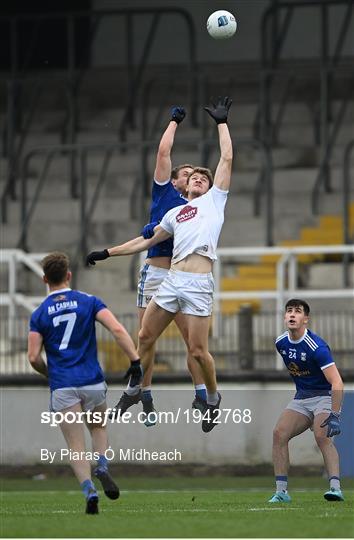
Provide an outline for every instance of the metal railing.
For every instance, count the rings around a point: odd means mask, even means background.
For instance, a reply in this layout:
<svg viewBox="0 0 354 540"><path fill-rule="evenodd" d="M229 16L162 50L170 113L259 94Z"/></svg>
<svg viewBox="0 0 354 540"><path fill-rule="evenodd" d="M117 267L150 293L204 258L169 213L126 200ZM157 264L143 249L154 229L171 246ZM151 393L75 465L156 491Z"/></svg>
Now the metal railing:
<svg viewBox="0 0 354 540"><path fill-rule="evenodd" d="M140 155L140 170L131 194L135 203L130 205L133 215L142 225L145 215L144 200L149 193L150 183L147 187L146 158L150 149L156 150L159 141L144 141L120 143L83 144L51 146L34 148L23 157L21 165L21 227L17 247L29 251L28 241L32 220L43 189L48 181L51 164L55 158L66 156L70 160L74 151L80 164L80 184L79 188L80 198L79 202L80 214L78 222L79 236L77 255L84 257L87 253L87 236L102 188L106 180L111 159L114 153L118 153L123 149L136 149ZM102 156L102 164L90 201L88 197L88 182L87 165L88 155L98 151ZM251 139L240 139L235 143L239 145L257 146L261 149L263 164L261 174L271 186L272 178L271 160L269 155L258 141ZM268 245L272 243L273 227L272 198L272 191L270 186L266 192L270 198L266 205L267 211L265 217L265 241ZM28 180L30 176L30 166L33 159L39 156L44 157L32 198L28 195ZM183 139L183 144L196 148L201 157L205 152L205 148L215 147L216 143L215 139L203 140L197 138Z"/></svg>
<svg viewBox="0 0 354 540"><path fill-rule="evenodd" d="M344 99L336 116L332 130L330 132L330 124L333 113L332 109L331 86L334 75L340 71L339 61L341 57L344 43L348 35L353 12L353 0L301 0L283 1L279 0L273 3L263 14L261 26L261 55L262 63L259 110L256 119L255 128L259 127L261 138L265 145L271 147L273 142L277 139L279 130L292 84L296 77L296 71L294 67L288 72L278 65L290 26L294 10L305 8L318 8L321 17L320 36L321 56L318 71L320 82L320 125L319 129L321 154L319 170L313 189L312 200L312 208L314 213L318 213L319 192L323 186L326 192L331 192L330 177L330 161L339 130L343 121L350 93ZM328 11L330 6L340 6L347 7L340 27L332 56L330 54L330 42L329 29L331 22ZM275 122L272 122L272 108L271 91L275 76L282 72L287 73L287 82L284 93L280 100L280 104ZM280 16L282 12L284 16L280 25Z"/></svg>
<svg viewBox="0 0 354 540"><path fill-rule="evenodd" d="M343 216L344 244L354 244L354 229L351 231L351 226L354 222L354 215L351 222L350 215L350 192L351 184L350 165L354 147L354 139L347 144L344 152L343 165L343 185L342 189L343 193L343 209L344 211ZM343 279L345 286L349 286L350 281L349 272L349 268L350 256L348 255L344 257L343 274Z"/></svg>
<svg viewBox="0 0 354 540"><path fill-rule="evenodd" d="M16 185L19 174L18 170L24 147L34 119L38 110L48 80L42 77L38 77L34 79L16 79L8 81L7 90L7 108L6 123L3 131L4 153L8 158L7 177L1 197L2 220L3 224L7 222L7 207L8 197L16 200ZM64 100L65 108L63 122L61 129L61 138L65 139L67 135L67 126L71 124L70 120L73 108L69 89L66 81L59 77L55 82L54 92L58 94ZM24 84L28 82L33 83L34 87L29 97L28 109L26 115L21 104L21 97L24 92ZM72 134L69 134L70 141L76 137ZM17 139L17 132L19 135Z"/></svg>
<svg viewBox="0 0 354 540"><path fill-rule="evenodd" d="M352 139L347 145L344 152L343 165L343 185L342 189L343 193L343 206L344 212L343 216L344 234L344 240L345 244L353 243L354 238L350 230L350 194L351 182L350 165L352 156L354 149L354 139Z"/></svg>
<svg viewBox="0 0 354 540"><path fill-rule="evenodd" d="M213 320L213 332L210 338L210 350L215 356L218 370L233 371L244 368L241 357L241 339L243 330L240 325L241 312L226 315L221 312L220 305L221 300L238 299L248 301L252 298L274 300L276 305L276 311L264 312L252 315L252 365L254 369L281 369L283 365L280 356L275 357L274 338L283 331L283 311L286 298L293 296L305 298L329 300L335 298L349 299L348 309L340 311L326 307L323 312L317 308L311 316L311 328L329 342L334 353L345 361L344 367L350 368L352 356L354 352L354 286L338 289L325 289L317 290L298 288L297 282L298 272L297 256L303 254L354 254L354 246L308 246L300 248L219 248L218 259L214 269L216 291L215 296ZM44 298L44 284L42 296L31 296L18 292L17 269L22 264L41 279L42 270L37 261L43 258L44 254L27 254L19 250L3 250L0 254L0 262L8 265L8 291L0 296L0 306L7 308L7 314L2 309L0 337L0 362L1 372L6 374L31 372L26 356L28 321L30 313ZM221 270L224 259L229 261L233 258L257 258L263 254L280 256L277 266L277 289L270 291L236 291L224 292L220 290ZM176 372L185 370L185 345L179 333L169 328L158 341L157 358L168 369ZM107 357L117 357L117 348L111 335L100 328L98 338ZM135 314L118 315L132 336L136 336L139 323ZM19 306L28 312L27 318L18 311Z"/></svg>
<svg viewBox="0 0 354 540"><path fill-rule="evenodd" d="M118 131L122 141L125 141L128 124L133 128L135 124L135 112L136 104L139 98L139 91L155 36L158 31L160 18L172 15L181 19L187 31L187 48L188 53L186 59L187 68L186 75L190 82L191 110L195 109L198 88L195 79L197 75L196 62L196 35L193 18L187 10L177 7L149 8L130 8L110 10L88 11L79 11L68 13L42 13L38 14L20 13L15 16L0 16L0 25L8 26L10 67L11 79L8 83L10 87L20 78L24 75L31 62L32 46L29 42L25 63L21 66L19 62L18 42L19 26L22 21L35 21L35 30L32 34L31 38L34 43L42 22L64 20L66 28L65 36L67 53L66 66L66 82L70 113L67 117L67 137L70 144L75 144L78 119L78 95L81 82L86 68L76 62L76 33L78 20L87 20L91 23L88 44L90 50L102 19L116 17L124 17L126 61L129 91L128 99ZM16 148L15 141L16 125L14 125L14 115L13 104L15 97L10 91L8 102L6 137L7 143L6 150L9 161L9 173L8 180L1 198L2 210L6 220L7 199L9 192L14 199L17 166L16 166L29 131L35 106L31 106L28 115L28 123ZM152 16L145 44L142 48L141 55L138 59L134 44L133 27L132 21L139 17L144 17L144 23L149 20L146 16ZM78 196L75 190L75 159L72 155L70 169L72 197ZM35 100L38 100L38 92L34 92ZM135 69L134 60L138 61Z"/></svg>
<svg viewBox="0 0 354 540"><path fill-rule="evenodd" d="M217 339L209 338L209 349L214 358L218 377L224 375L239 377L245 370L261 377L276 368L276 353L274 343L276 336L276 324L277 314L273 311L252 314L252 365L247 369L242 363L241 350L240 313L224 316L222 322L223 333ZM354 310L332 310L324 309L311 312L310 329L323 338L330 345L333 356L339 369L352 370L352 360L354 352ZM2 376L15 375L19 376L32 374L34 378L38 376L31 367L27 357L27 348L28 326L30 314L18 316L14 319L0 316L0 372ZM187 375L186 348L182 337L170 327L172 333L163 335L158 339L154 375L161 373L173 376ZM102 325L96 324L96 333L100 363L106 372L124 372L129 361L120 350L111 334ZM136 313L120 314L115 314L135 340L138 330L138 322ZM9 338L9 324L13 329L12 339Z"/></svg>
<svg viewBox="0 0 354 540"><path fill-rule="evenodd" d="M0 250L0 263L7 265L7 292L2 292L0 296L0 306L4 306L8 308L7 338L11 340L16 336L16 319L18 315L17 310L19 306L31 313L43 299L43 295L41 296L25 295L19 291L18 280L18 266L22 265L42 280L43 272L41 266L37 263L47 254L41 253L27 254L20 250ZM43 289L45 288L43 284Z"/></svg>
<svg viewBox="0 0 354 540"><path fill-rule="evenodd" d="M274 300L276 304L277 319L276 326L277 335L279 335L283 326L283 310L286 298L295 297L314 299L323 299L340 298L349 299L354 311L354 285L337 289L312 289L298 288L298 265L297 256L305 254L309 255L348 254L354 255L354 245L330 245L328 246L309 246L289 248L282 248L278 247L268 248L257 247L253 248L219 248L217 252L218 258L214 266L215 289L213 325L213 336L218 337L221 331L221 300L248 300L252 299L265 300ZM221 291L221 280L223 259L227 258L229 263L231 259L247 259L254 257L258 258L263 255L275 255L279 256L276 269L277 281L277 288L273 290L229 291ZM277 366L280 370L282 363L280 356L277 360Z"/></svg>

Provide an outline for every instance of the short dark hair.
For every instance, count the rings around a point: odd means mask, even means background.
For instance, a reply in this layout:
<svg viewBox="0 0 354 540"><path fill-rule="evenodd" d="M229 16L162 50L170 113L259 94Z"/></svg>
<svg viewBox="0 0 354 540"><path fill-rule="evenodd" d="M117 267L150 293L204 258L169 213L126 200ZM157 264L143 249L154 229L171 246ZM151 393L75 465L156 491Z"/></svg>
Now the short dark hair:
<svg viewBox="0 0 354 540"><path fill-rule="evenodd" d="M213 176L211 171L209 168L199 167L194 167L188 178L187 183L188 185L190 177L195 173L199 173L203 175L207 176L207 177L209 181L209 190L213 185Z"/></svg>
<svg viewBox="0 0 354 540"><path fill-rule="evenodd" d="M61 283L66 280L67 275L69 268L69 257L65 253L61 252L53 252L44 257L41 263L43 270L45 276L49 284L53 285L57 285Z"/></svg>
<svg viewBox="0 0 354 540"><path fill-rule="evenodd" d="M298 299L295 298L288 300L285 306L285 311L286 311L288 307L297 307L302 306L303 308L303 310L306 316L308 316L310 312L310 308L309 304L305 301L301 299Z"/></svg>
<svg viewBox="0 0 354 540"><path fill-rule="evenodd" d="M194 169L194 166L190 164L186 163L188 164L184 164L174 167L171 172L171 179L177 179L179 174L180 170L186 168L190 168Z"/></svg>

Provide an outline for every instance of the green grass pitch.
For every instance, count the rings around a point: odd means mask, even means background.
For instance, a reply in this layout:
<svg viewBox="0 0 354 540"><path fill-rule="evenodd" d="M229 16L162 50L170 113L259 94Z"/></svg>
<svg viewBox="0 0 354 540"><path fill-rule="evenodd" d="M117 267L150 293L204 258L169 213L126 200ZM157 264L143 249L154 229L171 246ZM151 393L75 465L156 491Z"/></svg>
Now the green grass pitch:
<svg viewBox="0 0 354 540"><path fill-rule="evenodd" d="M326 537L352 537L354 533L354 481L347 481L343 486L346 499L344 503L329 503L322 498L327 485L324 480L307 478L291 480L293 503L286 505L270 505L266 502L272 493L272 478L224 478L220 477L198 478L177 478L120 478L121 494L119 501L110 501L100 492L100 515L90 516L84 514L84 499L73 479L61 478L41 481L25 480L3 480L1 487L1 537L91 537L95 538L124 537L168 538L179 537L252 537L256 538L299 537L315 538Z"/></svg>

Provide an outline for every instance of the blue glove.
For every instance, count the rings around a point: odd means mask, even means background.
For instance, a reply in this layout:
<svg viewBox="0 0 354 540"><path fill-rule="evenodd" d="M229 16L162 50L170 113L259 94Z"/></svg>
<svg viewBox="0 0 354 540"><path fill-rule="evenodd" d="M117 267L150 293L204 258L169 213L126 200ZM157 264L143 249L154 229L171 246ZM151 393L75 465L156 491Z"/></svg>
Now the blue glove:
<svg viewBox="0 0 354 540"><path fill-rule="evenodd" d="M180 124L184 119L186 115L186 112L184 108L182 107L176 106L171 109L171 120L175 121L178 124Z"/></svg>
<svg viewBox="0 0 354 540"><path fill-rule="evenodd" d="M152 222L144 226L140 233L144 238L145 239L149 239L153 237L154 235L154 228L160 223L156 221L157 222Z"/></svg>
<svg viewBox="0 0 354 540"><path fill-rule="evenodd" d="M327 435L327 437L332 437L341 433L340 424L340 417L339 413L331 412L327 418L320 426L322 428L326 426L328 426Z"/></svg>

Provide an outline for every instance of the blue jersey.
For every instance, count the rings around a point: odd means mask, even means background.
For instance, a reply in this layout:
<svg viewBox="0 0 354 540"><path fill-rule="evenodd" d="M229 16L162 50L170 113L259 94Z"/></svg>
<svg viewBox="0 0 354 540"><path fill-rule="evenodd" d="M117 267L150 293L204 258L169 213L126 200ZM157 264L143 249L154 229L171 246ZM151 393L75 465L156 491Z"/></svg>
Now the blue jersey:
<svg viewBox="0 0 354 540"><path fill-rule="evenodd" d="M103 373L98 361L95 327L95 318L97 313L107 307L100 299L82 292L69 289L63 289L51 293L32 314L30 322L30 331L38 332L43 338L43 342L47 358L49 383L51 390L67 387L77 387L94 384L104 381Z"/></svg>
<svg viewBox="0 0 354 540"><path fill-rule="evenodd" d="M150 209L150 222L160 222L166 213L173 208L187 203L187 200L183 198L181 194L174 188L170 180L164 184L160 184L155 181L153 182L152 193L152 203ZM172 257L173 245L173 239L170 238L150 248L147 255L148 258L161 256Z"/></svg>
<svg viewBox="0 0 354 540"><path fill-rule="evenodd" d="M276 347L291 375L296 385L296 390L295 399L304 399L317 396L326 395L330 395L331 385L324 376L323 371L326 368L334 364L330 349L326 342L321 338L312 332L306 329L304 334L298 341L292 341L287 331L276 339Z"/></svg>

